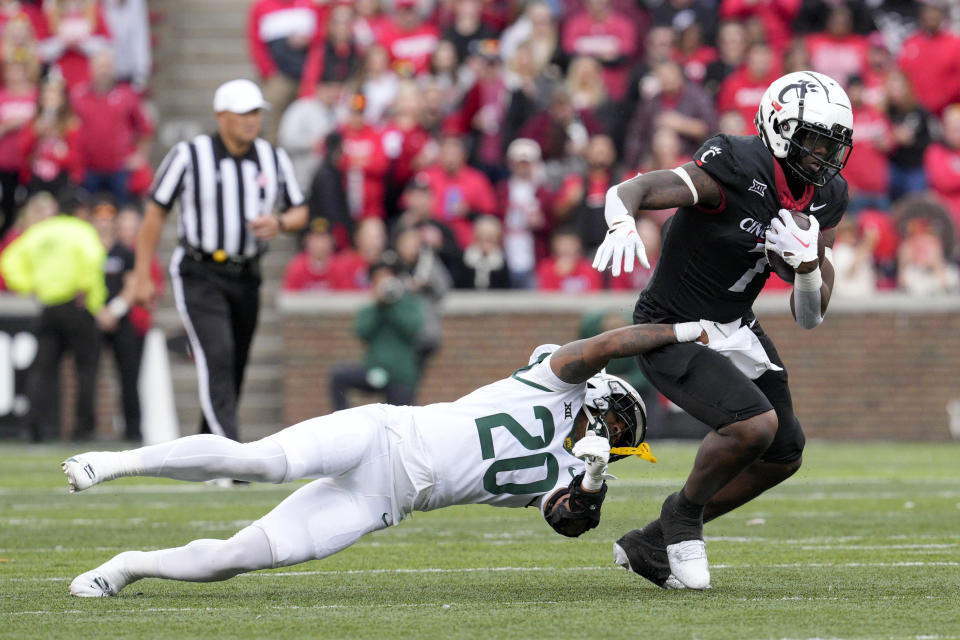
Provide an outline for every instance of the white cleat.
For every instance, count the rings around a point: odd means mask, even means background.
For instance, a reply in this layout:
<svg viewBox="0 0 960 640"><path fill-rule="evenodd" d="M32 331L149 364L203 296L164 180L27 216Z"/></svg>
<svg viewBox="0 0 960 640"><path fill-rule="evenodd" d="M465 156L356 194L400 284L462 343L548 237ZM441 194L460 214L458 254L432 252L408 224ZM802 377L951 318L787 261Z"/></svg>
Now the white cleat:
<svg viewBox="0 0 960 640"><path fill-rule="evenodd" d="M705 548L704 540L695 540L688 540L667 546L667 554L672 576L686 587L691 589L702 590L710 587L710 576Z"/></svg>
<svg viewBox="0 0 960 640"><path fill-rule="evenodd" d="M108 572L103 570L105 565L82 574L74 579L70 585L70 592L72 596L89 598L98 597L111 597L116 596L122 586L118 587L107 574Z"/></svg>
<svg viewBox="0 0 960 640"><path fill-rule="evenodd" d="M82 491L114 477L110 473L115 465L110 463L116 454L111 452L87 452L69 458L61 463L61 467L67 478L71 493Z"/></svg>
<svg viewBox="0 0 960 640"><path fill-rule="evenodd" d="M69 458L61 463L61 467L67 478L71 493L85 490L95 485L116 478L117 452L86 452Z"/></svg>
<svg viewBox="0 0 960 640"><path fill-rule="evenodd" d="M678 590L684 589L688 588L673 575L671 574L664 583L662 588L668 590Z"/></svg>

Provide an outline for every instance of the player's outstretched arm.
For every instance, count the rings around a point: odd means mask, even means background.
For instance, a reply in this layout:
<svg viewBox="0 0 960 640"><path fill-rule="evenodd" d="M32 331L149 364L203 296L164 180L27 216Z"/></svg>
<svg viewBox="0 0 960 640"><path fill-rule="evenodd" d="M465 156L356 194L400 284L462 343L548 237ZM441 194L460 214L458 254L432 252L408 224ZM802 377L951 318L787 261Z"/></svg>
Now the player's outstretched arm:
<svg viewBox="0 0 960 640"><path fill-rule="evenodd" d="M643 244L636 231L635 214L641 210L653 210L700 204L710 208L717 208L722 202L722 194L719 187L709 175L694 163L690 162L672 170L661 170L639 175L612 187L607 191L605 203L605 220L609 229L606 237L597 251L593 264L594 269L602 271L610 264L612 276L619 276L622 271L633 272L635 256L644 267L649 267Z"/></svg>
<svg viewBox="0 0 960 640"><path fill-rule="evenodd" d="M552 354L550 362L553 371L563 382L576 383L584 382L601 370L612 359L623 357L632 357L663 346L680 342L708 341L698 322L674 324L640 324L611 330L590 338L574 341L563 346Z"/></svg>

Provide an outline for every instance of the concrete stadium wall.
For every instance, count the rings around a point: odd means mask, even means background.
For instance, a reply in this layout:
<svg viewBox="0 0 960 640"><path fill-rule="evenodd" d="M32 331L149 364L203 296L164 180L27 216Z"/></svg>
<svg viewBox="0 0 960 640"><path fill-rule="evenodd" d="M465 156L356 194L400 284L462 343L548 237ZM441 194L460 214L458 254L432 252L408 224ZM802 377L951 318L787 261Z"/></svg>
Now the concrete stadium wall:
<svg viewBox="0 0 960 640"><path fill-rule="evenodd" d="M754 309L767 332L774 338L789 373L797 413L808 437L851 440L870 438L929 441L950 441L946 406L952 399L960 399L960 297L919 300L893 294L859 301L834 300L826 322L815 331L803 331L791 320L786 296L763 296ZM445 301L444 345L431 363L417 401L423 403L451 400L524 365L533 346L549 342L561 343L576 337L582 313L599 308L631 312L635 295L605 295L572 297L524 292L498 294L454 294ZM352 314L369 299L364 295L335 296L319 294L281 296L279 300L286 343L285 415L289 424L329 411L328 374L334 364L362 359L364 345L352 335ZM372 400L359 394L356 402Z"/></svg>

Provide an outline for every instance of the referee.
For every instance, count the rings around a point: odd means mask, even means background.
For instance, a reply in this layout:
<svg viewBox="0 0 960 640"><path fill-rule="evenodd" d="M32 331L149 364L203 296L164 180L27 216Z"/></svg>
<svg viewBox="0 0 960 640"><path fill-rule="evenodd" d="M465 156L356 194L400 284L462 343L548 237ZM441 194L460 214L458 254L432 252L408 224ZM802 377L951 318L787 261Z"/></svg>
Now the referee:
<svg viewBox="0 0 960 640"><path fill-rule="evenodd" d="M177 143L168 153L157 172L136 243L136 256L131 292L135 303L154 303L155 292L149 271L169 210L179 200L178 245L171 258L170 271L176 305L188 335L197 368L200 403L203 414L201 430L238 440L237 410L240 391L259 312L260 260L267 241L282 231L296 231L306 225L307 210L288 155L259 137L266 103L259 88L250 80L238 79L224 83L216 91L213 104L217 122L217 134L202 134L190 141Z"/></svg>

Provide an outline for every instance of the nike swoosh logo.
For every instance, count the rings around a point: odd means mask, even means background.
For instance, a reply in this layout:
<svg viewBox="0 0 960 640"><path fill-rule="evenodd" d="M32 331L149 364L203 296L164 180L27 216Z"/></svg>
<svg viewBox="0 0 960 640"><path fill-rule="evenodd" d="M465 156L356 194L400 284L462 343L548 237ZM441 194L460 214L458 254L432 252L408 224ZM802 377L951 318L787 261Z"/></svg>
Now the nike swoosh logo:
<svg viewBox="0 0 960 640"><path fill-rule="evenodd" d="M804 242L798 237L795 234L791 233L792 236L805 248L809 248L810 244L811 243L806 243Z"/></svg>
<svg viewBox="0 0 960 640"><path fill-rule="evenodd" d="M821 209L827 205L827 203L821 203L823 204L816 205L812 205L808 208L811 212L820 210Z"/></svg>

